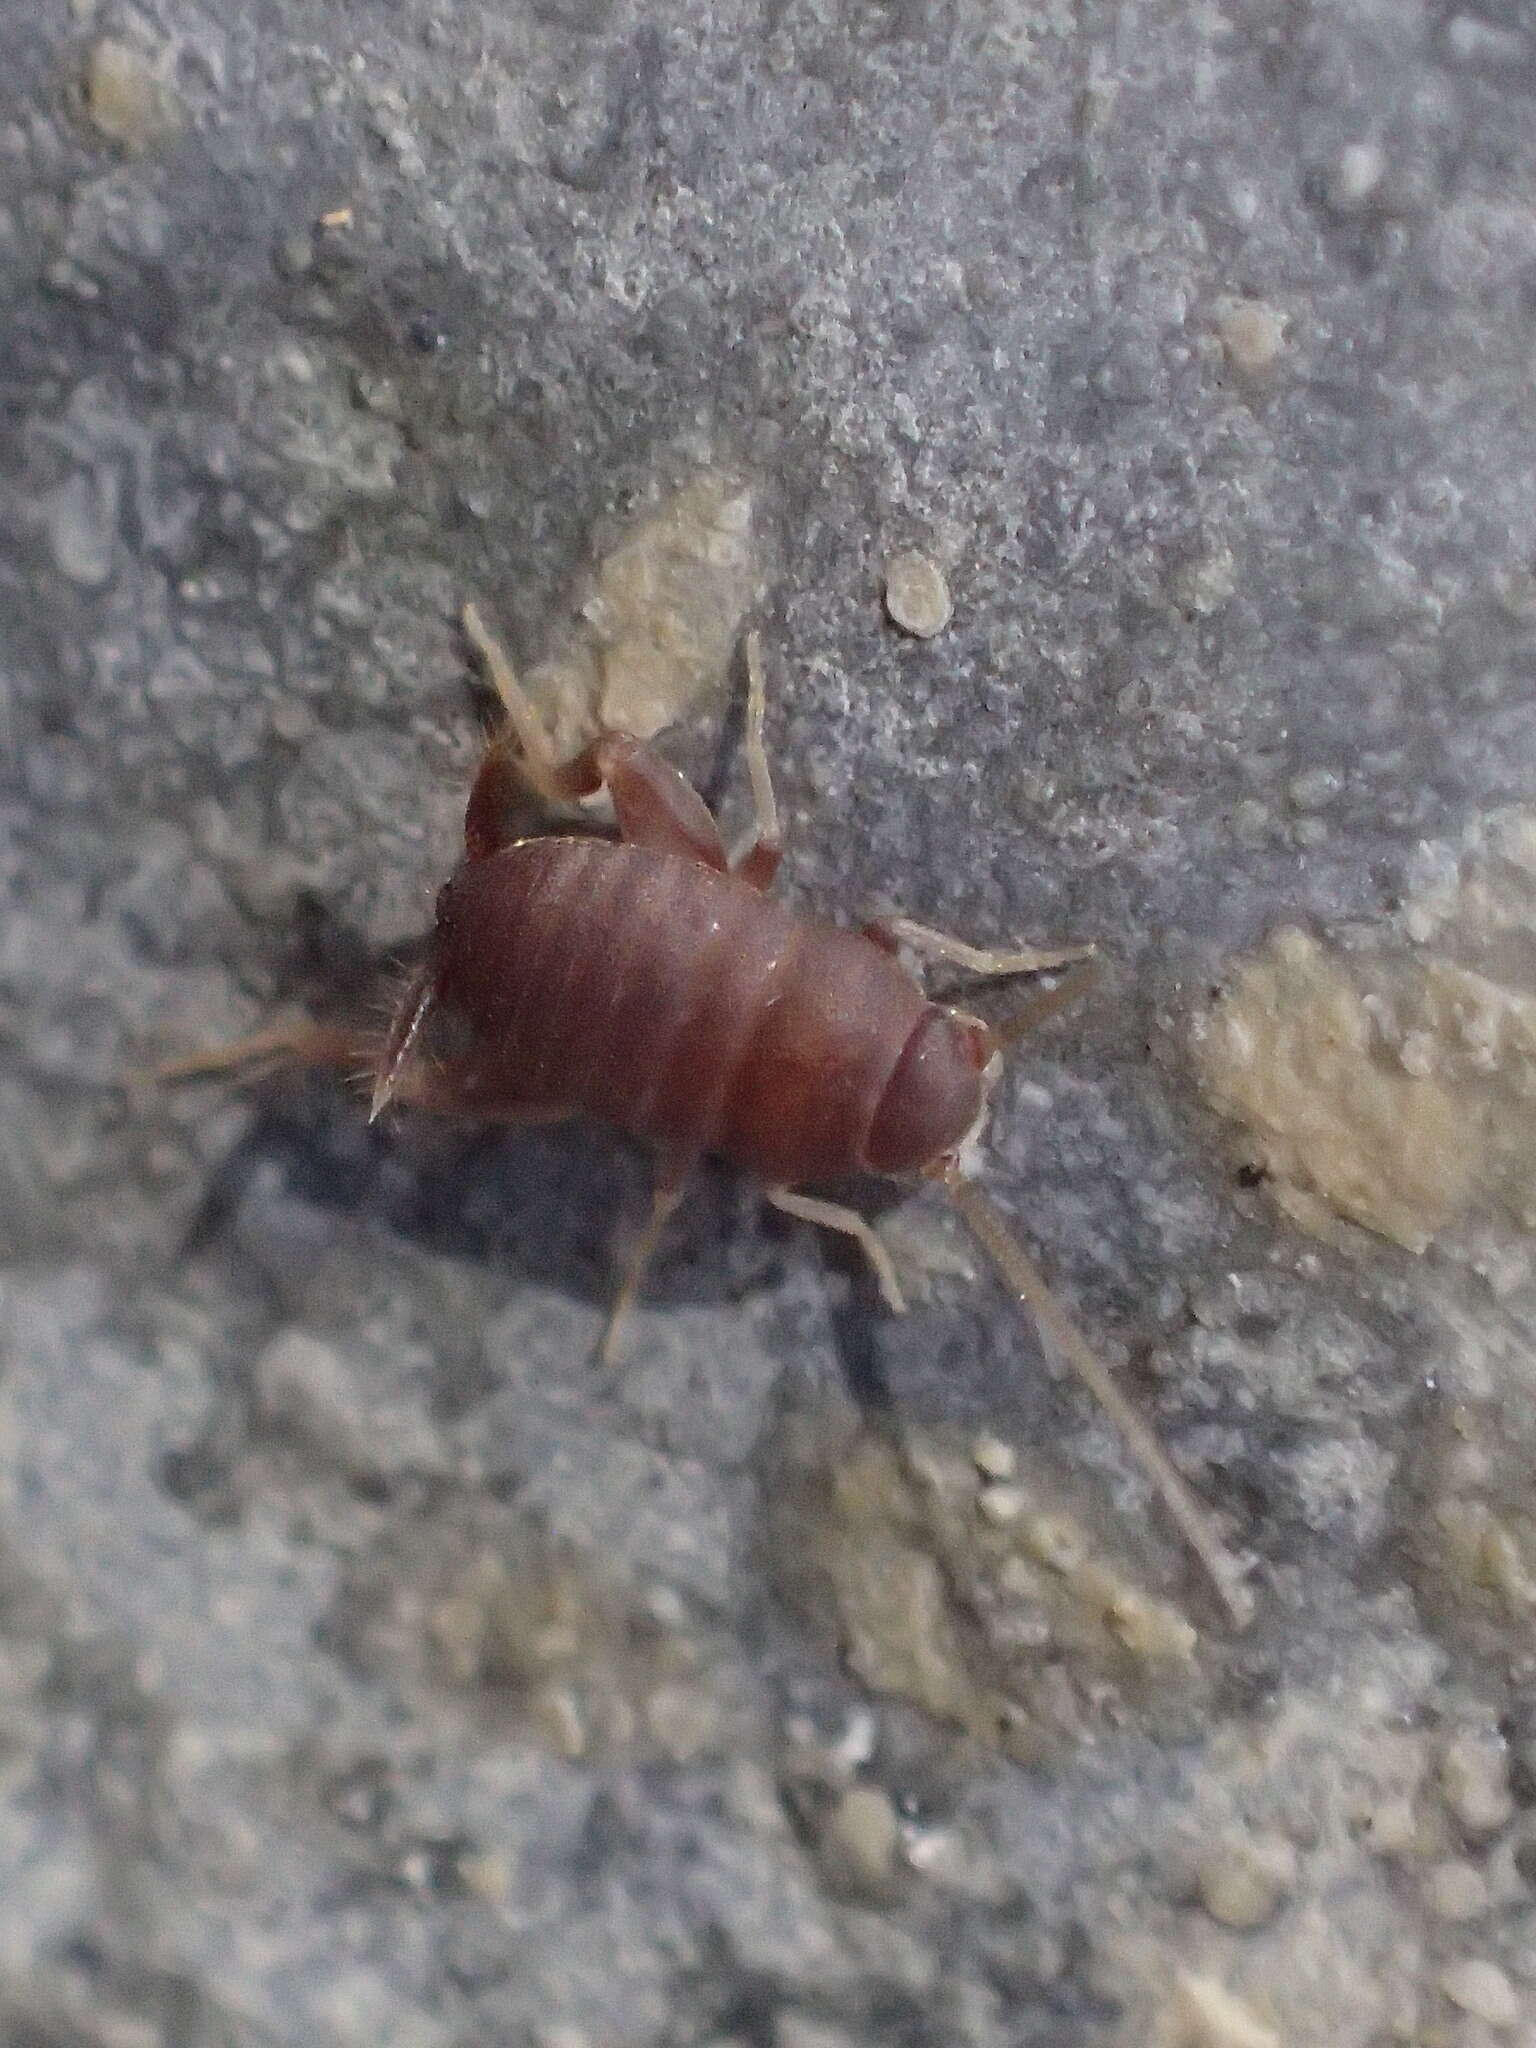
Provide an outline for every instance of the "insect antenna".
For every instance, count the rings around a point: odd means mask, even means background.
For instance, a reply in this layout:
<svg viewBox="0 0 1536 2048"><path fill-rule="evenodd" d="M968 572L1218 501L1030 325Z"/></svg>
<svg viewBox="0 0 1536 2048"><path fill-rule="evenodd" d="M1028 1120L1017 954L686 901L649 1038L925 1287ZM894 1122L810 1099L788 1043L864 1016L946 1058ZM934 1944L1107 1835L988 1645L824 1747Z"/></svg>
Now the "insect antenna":
<svg viewBox="0 0 1536 2048"><path fill-rule="evenodd" d="M1093 984L1099 972L1094 962L1087 961L1073 967L1055 986L1033 996L1012 1013L990 1027L999 1048L1008 1048L1078 1000Z"/></svg>
<svg viewBox="0 0 1536 2048"><path fill-rule="evenodd" d="M1235 1559L1222 1544L1209 1517L1171 1463L1150 1428L1118 1387L1109 1371L1084 1340L993 1203L949 1161L938 1175L965 1223L1021 1304L1030 1312L1051 1346L1062 1354L1114 1424L1162 1500L1179 1531L1205 1571L1237 1628L1245 1627L1252 1619L1255 1604Z"/></svg>

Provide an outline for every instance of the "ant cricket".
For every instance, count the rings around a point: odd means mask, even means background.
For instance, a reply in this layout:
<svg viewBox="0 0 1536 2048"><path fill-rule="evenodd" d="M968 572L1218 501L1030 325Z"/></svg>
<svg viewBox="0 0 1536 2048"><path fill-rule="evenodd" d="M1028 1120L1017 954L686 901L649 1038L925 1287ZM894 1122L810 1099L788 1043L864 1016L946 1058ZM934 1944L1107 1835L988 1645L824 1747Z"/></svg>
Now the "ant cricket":
<svg viewBox="0 0 1536 2048"><path fill-rule="evenodd" d="M747 635L748 704L745 743L756 829L734 861L702 796L650 743L609 730L562 763L504 651L469 604L461 622L502 707L466 801L463 860L438 895L431 945L382 1034L300 1021L162 1067L162 1078L289 1065L359 1070L372 1087L370 1121L392 1105L514 1126L589 1114L651 1144L658 1160L649 1218L626 1260L599 1353L612 1363L623 1319L691 1168L711 1153L758 1177L774 1207L858 1242L892 1311L905 1307L891 1255L868 1222L852 1209L796 1191L800 1185L864 1173L940 1184L1014 1296L1111 1417L1237 1626L1251 1619L1252 1596L1209 1519L1145 1423L1063 1310L996 1208L961 1165L966 1146L982 1125L1004 1051L1073 1001L1091 977L1090 947L983 949L900 916L852 929L795 914L768 893L784 847L764 740L765 693L758 635ZM900 949L988 978L1073 969L998 1024L928 1000ZM507 820L518 797L565 806L605 792L612 805L617 836L517 835Z"/></svg>

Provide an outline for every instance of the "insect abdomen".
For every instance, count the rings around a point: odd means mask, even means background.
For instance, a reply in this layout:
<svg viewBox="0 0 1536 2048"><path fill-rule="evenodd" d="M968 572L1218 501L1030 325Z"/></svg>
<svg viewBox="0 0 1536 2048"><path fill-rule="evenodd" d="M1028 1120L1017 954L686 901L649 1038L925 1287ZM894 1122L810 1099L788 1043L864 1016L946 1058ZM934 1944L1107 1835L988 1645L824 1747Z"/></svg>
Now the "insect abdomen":
<svg viewBox="0 0 1536 2048"><path fill-rule="evenodd" d="M855 934L795 917L772 899L728 876L681 858L599 840L548 838L520 843L462 868L440 897L436 969L444 1077L467 1108L488 1116L578 1111L605 1118L676 1157L715 1151L775 1182L831 1176L858 1168L882 1091L926 1005L897 963Z"/></svg>

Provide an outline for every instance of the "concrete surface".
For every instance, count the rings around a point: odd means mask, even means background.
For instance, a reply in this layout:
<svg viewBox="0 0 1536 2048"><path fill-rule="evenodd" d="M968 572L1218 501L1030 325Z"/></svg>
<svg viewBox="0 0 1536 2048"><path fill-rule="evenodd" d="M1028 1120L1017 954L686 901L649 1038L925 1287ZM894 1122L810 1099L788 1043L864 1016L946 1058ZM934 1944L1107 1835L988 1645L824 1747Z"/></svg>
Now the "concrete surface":
<svg viewBox="0 0 1536 2048"><path fill-rule="evenodd" d="M1521 0L819 5L155 0L0 4L0 621L5 905L0 930L0 2035L21 2048L307 2044L1287 2048L1536 2042L1536 1282L1530 1262L1536 1049L1536 435L1536 21ZM642 1162L602 1133L379 1128L323 1081L149 1089L133 1071L296 1008L365 1016L450 865L477 717L456 611L477 597L570 730L627 690L744 823L721 655L759 595L793 896L851 916L890 905L981 938L1095 936L1108 966L1094 999L1016 1060L988 1145L989 1182L1254 1571L1255 1627L1226 1631L1112 1434L1060 1377L928 1196L881 1212L919 1305L898 1324L841 1256L714 1173L683 1210L614 1380L586 1362Z"/></svg>

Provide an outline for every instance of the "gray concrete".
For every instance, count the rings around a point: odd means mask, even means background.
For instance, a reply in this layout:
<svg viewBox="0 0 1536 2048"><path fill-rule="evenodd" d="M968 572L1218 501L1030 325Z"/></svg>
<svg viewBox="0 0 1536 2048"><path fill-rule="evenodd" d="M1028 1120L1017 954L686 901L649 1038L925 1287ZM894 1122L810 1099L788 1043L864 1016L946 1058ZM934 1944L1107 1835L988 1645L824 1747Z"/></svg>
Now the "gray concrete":
<svg viewBox="0 0 1536 2048"><path fill-rule="evenodd" d="M1500 833L1536 783L1532 317L1536 279L1536 21L1520 0L809 5L158 0L47 9L0 1L0 712L5 906L0 931L0 2035L14 2044L768 2045L1536 2043L1535 1385L1528 1196L1493 1141L1530 1158L1533 908ZM791 895L845 915L890 906L981 938L1095 936L1108 965L1093 1001L1014 1063L987 1153L992 1186L1254 1569L1255 1628L1225 1631L1124 1455L925 1199L883 1217L922 1298L897 1324L843 1257L715 1173L681 1213L614 1381L590 1368L616 1223L642 1202L642 1163L604 1133L376 1129L331 1085L125 1087L131 1071L294 1007L368 1015L373 972L423 930L448 867L477 727L456 608L475 594L528 667L566 646L596 564L701 474L750 496ZM1212 990L1279 925L1313 931L1376 1023L1360 1069L1439 1058L1442 1011L1403 1031L1413 905L1457 875L1442 951L1503 991L1499 1043L1444 1084L1478 1138L1465 1201L1415 1231L1234 1126L1197 1055ZM979 1430L1025 1447L1020 1510L1068 1502L1112 1593L1015 1552L1007 1501L967 1521L967 1446ZM881 607L882 563L913 548L944 568L955 612L931 639L897 633ZM670 744L746 818L719 676ZM1145 1601L1183 1644L1126 1645Z"/></svg>

